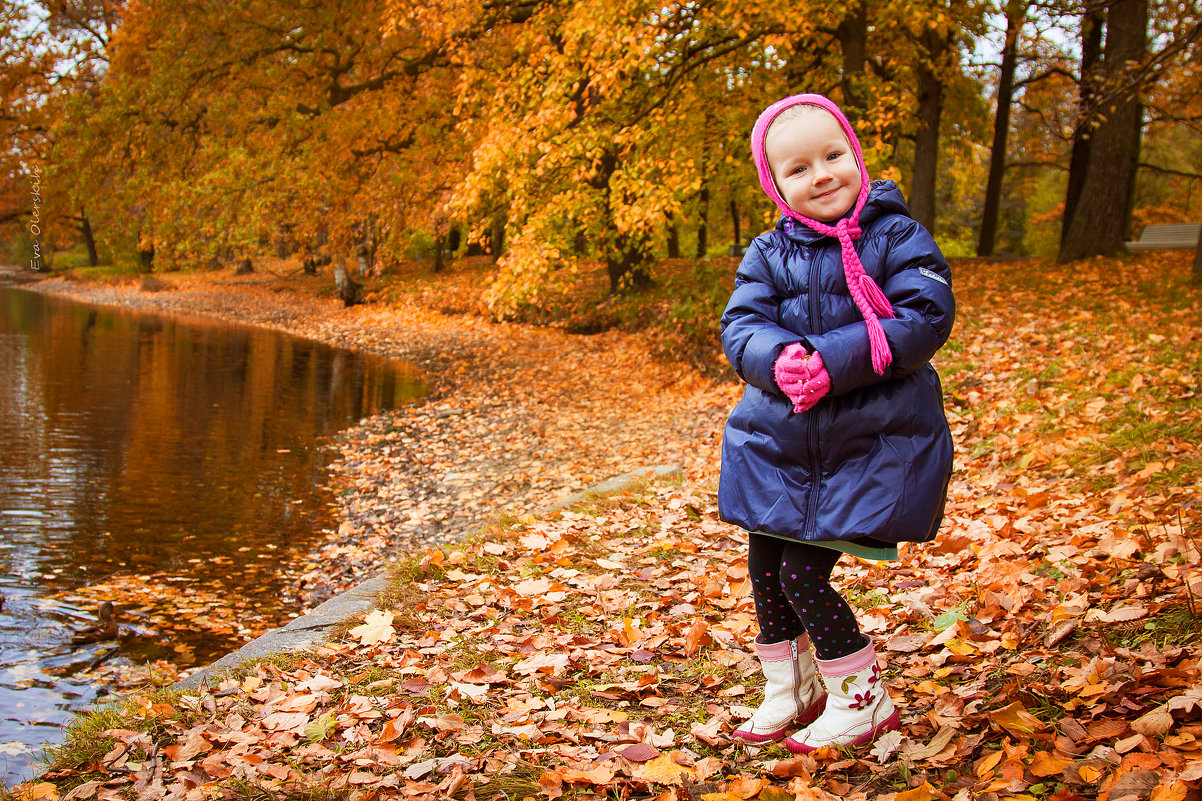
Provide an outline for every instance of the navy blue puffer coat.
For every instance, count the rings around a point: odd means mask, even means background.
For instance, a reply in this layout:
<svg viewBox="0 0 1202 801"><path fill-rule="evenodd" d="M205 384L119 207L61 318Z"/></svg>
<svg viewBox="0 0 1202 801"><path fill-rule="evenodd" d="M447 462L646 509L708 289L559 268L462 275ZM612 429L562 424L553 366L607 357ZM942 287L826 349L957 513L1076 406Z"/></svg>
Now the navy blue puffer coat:
<svg viewBox="0 0 1202 801"><path fill-rule="evenodd" d="M867 328L848 291L837 240L782 217L775 229L754 239L738 270L735 288L722 319L722 342L729 361L747 385L743 397L729 417L723 440L719 516L746 529L807 541L857 541L869 545L933 539L941 521L952 464L952 441L943 408L940 381L929 359L949 338L955 314L948 265L928 232L912 218L893 181L875 181L859 221L863 232L855 245L867 273L878 283L894 309L895 318L881 318L893 358L883 377L872 370ZM809 411L797 413L774 381L773 364L784 346L797 341L820 353L831 378L831 391Z"/></svg>

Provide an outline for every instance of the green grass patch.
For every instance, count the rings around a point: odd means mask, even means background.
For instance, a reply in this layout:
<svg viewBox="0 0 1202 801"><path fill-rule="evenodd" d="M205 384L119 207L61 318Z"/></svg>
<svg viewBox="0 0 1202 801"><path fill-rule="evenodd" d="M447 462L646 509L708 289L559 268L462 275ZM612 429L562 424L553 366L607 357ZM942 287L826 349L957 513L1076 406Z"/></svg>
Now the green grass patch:
<svg viewBox="0 0 1202 801"><path fill-rule="evenodd" d="M1130 625L1107 627L1102 633L1105 640L1114 645L1130 648L1137 648L1146 642L1151 642L1160 650L1165 650L1175 647L1189 647L1202 638L1202 619L1191 614L1185 606L1164 611L1144 621L1135 621Z"/></svg>

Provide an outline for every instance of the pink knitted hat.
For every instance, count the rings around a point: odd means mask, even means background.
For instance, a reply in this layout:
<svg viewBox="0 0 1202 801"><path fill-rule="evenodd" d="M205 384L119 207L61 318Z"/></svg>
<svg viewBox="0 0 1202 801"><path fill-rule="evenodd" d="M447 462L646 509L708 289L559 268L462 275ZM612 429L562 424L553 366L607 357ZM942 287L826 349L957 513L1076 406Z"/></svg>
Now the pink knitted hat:
<svg viewBox="0 0 1202 801"><path fill-rule="evenodd" d="M862 234L858 221L870 191L870 184L860 145L851 124L835 103L824 96L816 94L800 94L785 98L769 106L757 119L752 132L752 150L761 186L785 216L797 221L822 234L836 237L840 243L845 277L852 297L867 325L874 371L882 376L893 358L878 317L894 317L894 312L888 300L872 278L866 274L852 243ZM830 113L840 125L854 154L861 175L861 187L851 214L841 219L833 226L804 216L789 207L777 187L768 162L765 146L767 133L773 121L785 110L798 105L816 106Z"/></svg>

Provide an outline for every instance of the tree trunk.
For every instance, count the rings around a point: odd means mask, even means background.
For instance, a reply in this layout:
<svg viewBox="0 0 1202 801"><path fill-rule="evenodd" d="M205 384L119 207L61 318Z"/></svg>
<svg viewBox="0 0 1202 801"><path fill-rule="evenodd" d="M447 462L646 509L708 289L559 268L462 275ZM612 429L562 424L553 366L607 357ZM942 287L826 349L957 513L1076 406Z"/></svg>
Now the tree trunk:
<svg viewBox="0 0 1202 801"><path fill-rule="evenodd" d="M733 244L738 245L742 245L741 223L738 206L736 200L732 197L729 202L729 208L732 220L733 236Z"/></svg>
<svg viewBox="0 0 1202 801"><path fill-rule="evenodd" d="M1090 158L1090 150L1092 139L1092 126L1095 120L1097 84L1101 77L1096 74L1102 53L1102 40L1105 17L1104 7L1090 2L1082 17L1082 42L1081 71L1078 94L1078 124L1074 130L1061 231L1061 247L1064 242L1077 207Z"/></svg>
<svg viewBox="0 0 1202 801"><path fill-rule="evenodd" d="M678 221L673 216L668 227L667 238L667 256L671 259L680 259L680 226Z"/></svg>
<svg viewBox="0 0 1202 801"><path fill-rule="evenodd" d="M335 283L338 295L347 307L360 303L360 285L354 281L344 261L340 260L335 264L334 271Z"/></svg>
<svg viewBox="0 0 1202 801"><path fill-rule="evenodd" d="M601 237L600 252L605 261L610 281L610 293L614 294L641 289L651 284L650 263L653 257L650 238L642 234L633 236L615 232ZM620 163L620 157L616 145L612 145L598 158L596 171L589 180L589 185L603 194L601 206L603 217L599 222L603 231L610 232L614 231L612 207L613 203L611 181Z"/></svg>
<svg viewBox="0 0 1202 801"><path fill-rule="evenodd" d="M619 234L616 239L615 247L606 254L606 264L610 282L610 294L614 295L644 289L652 284L649 261L647 255L647 240L643 237L631 237Z"/></svg>
<svg viewBox="0 0 1202 801"><path fill-rule="evenodd" d="M709 203L709 189L708 184L703 182L699 194L698 219L697 235L696 258L700 259L705 257L708 247L708 225Z"/></svg>
<svg viewBox="0 0 1202 801"><path fill-rule="evenodd" d="M253 266L251 258L242 258L238 263L235 269L235 275L244 275L253 273Z"/></svg>
<svg viewBox="0 0 1202 801"><path fill-rule="evenodd" d="M937 31L928 29L920 36L921 48L916 70L918 87L918 127L915 138L912 184L909 202L912 217L934 234L935 228L935 202L940 122L942 110L944 86L940 73L940 65L949 44L948 39Z"/></svg>
<svg viewBox="0 0 1202 801"><path fill-rule="evenodd" d="M435 249L434 262L432 266L432 272L436 274L442 272L445 268L446 264L446 260L452 257L455 250L451 245L454 233L454 228L448 234L444 235L436 234L435 239Z"/></svg>
<svg viewBox="0 0 1202 801"><path fill-rule="evenodd" d="M155 252L154 243L147 238L140 238L138 253L139 265L140 272L148 273L153 270L153 263Z"/></svg>
<svg viewBox="0 0 1202 801"><path fill-rule="evenodd" d="M305 255L302 260L302 266L303 272L307 275L317 275L320 267L325 266L331 263L332 258L329 254L318 247L309 247Z"/></svg>
<svg viewBox="0 0 1202 801"><path fill-rule="evenodd" d="M867 62L867 47L868 27L867 4L863 0L848 7L847 14L840 22L836 30L836 36L841 44L842 62L840 85L843 97L841 107L850 120L857 121L863 117L869 103L865 83L865 77Z"/></svg>
<svg viewBox="0 0 1202 801"><path fill-rule="evenodd" d="M490 254L494 263L498 260L504 249L505 220L502 217L498 216L492 219L489 238Z"/></svg>
<svg viewBox="0 0 1202 801"><path fill-rule="evenodd" d="M359 275L363 277L369 276L371 272L371 249L369 243L365 240L361 240L355 246L355 252Z"/></svg>
<svg viewBox="0 0 1202 801"><path fill-rule="evenodd" d="M1138 87L1130 87L1128 76L1132 63L1141 61L1146 55L1148 16L1148 0L1114 0L1108 5L1104 66L1106 93L1099 111L1103 115L1092 136L1088 162L1079 198L1061 245L1058 261L1062 263L1097 255L1111 255L1124 250L1138 159L1143 116Z"/></svg>
<svg viewBox="0 0 1202 801"><path fill-rule="evenodd" d="M81 212L80 219L80 231L87 251L89 266L94 267L98 266L99 262L98 252L93 232L89 220L86 215Z"/></svg>
<svg viewBox="0 0 1202 801"><path fill-rule="evenodd" d="M997 102L988 176L977 250L977 256L992 256L995 248L1001 192L1006 163L1008 135L1013 92L1013 83L1017 58L1017 42L1024 21L1025 9L1025 0L1008 0L1006 7L1006 37L1003 48L997 95Z"/></svg>

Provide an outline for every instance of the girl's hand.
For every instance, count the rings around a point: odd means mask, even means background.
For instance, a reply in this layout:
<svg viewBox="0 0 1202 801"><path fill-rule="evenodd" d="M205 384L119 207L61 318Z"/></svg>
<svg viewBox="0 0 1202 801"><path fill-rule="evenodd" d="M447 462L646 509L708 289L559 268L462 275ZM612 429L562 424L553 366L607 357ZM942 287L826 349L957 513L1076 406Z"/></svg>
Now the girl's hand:
<svg viewBox="0 0 1202 801"><path fill-rule="evenodd" d="M774 364L774 377L779 387L788 394L787 385L806 380L810 377L810 370L807 361L809 353L801 343L793 343L784 348Z"/></svg>
<svg viewBox="0 0 1202 801"><path fill-rule="evenodd" d="M794 403L794 411L799 413L813 407L830 389L830 377L818 352L809 353L800 343L793 343L784 349L774 365L774 374L778 385L784 393Z"/></svg>
<svg viewBox="0 0 1202 801"><path fill-rule="evenodd" d="M807 361L811 372L810 378L794 385L796 394L785 391L794 403L794 411L798 413L810 409L829 392L831 384L829 375L824 365L820 353L814 352Z"/></svg>

